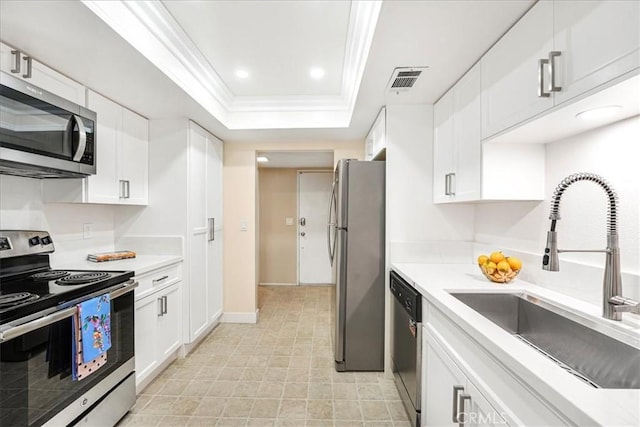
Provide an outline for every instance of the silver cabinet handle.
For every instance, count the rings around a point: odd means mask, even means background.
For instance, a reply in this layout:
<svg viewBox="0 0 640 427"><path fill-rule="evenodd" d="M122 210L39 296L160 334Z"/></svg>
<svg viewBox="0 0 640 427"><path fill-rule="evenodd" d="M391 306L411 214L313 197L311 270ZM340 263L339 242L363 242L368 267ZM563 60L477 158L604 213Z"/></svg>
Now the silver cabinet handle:
<svg viewBox="0 0 640 427"><path fill-rule="evenodd" d="M152 282L154 285L161 282L165 280L170 276L166 275L156 279L152 280Z"/></svg>
<svg viewBox="0 0 640 427"><path fill-rule="evenodd" d="M549 92L559 92L562 88L556 85L556 71L555 62L554 58L562 55L560 51L551 51L548 57L548 61L550 72Z"/></svg>
<svg viewBox="0 0 640 427"><path fill-rule="evenodd" d="M21 68L21 52L17 50L12 50L11 52L14 57L15 57L14 68L10 69L11 73L18 73L19 75Z"/></svg>
<svg viewBox="0 0 640 427"><path fill-rule="evenodd" d="M82 159L86 149L87 136L83 120L79 116L73 115L69 120L74 120L78 128L79 139L78 146L75 153L74 152L73 161L78 162ZM73 125L71 125L71 129L73 129Z"/></svg>
<svg viewBox="0 0 640 427"><path fill-rule="evenodd" d="M119 197L120 199L124 198L124 180L119 180Z"/></svg>
<svg viewBox="0 0 640 427"><path fill-rule="evenodd" d="M125 190L126 188L125 198L128 199L130 198L130 182L129 180L125 180Z"/></svg>
<svg viewBox="0 0 640 427"><path fill-rule="evenodd" d="M544 71L545 65L549 64L549 60L544 58L538 60L538 97L549 97L551 93L545 92L544 87Z"/></svg>
<svg viewBox="0 0 640 427"><path fill-rule="evenodd" d="M334 213L335 195L336 187L334 182L332 186L332 190L328 210L327 237L327 248L330 261L330 265L333 266L333 259L334 255L335 247L336 246L332 247L331 242L331 233L335 224L331 222L332 218L332 213ZM336 222L337 220L337 212L336 214ZM335 239L334 244L335 246Z"/></svg>
<svg viewBox="0 0 640 427"><path fill-rule="evenodd" d="M461 394L459 397L459 405L460 409L457 422L459 427L464 427L467 417L465 406L465 402L467 401L471 401L471 396L468 394Z"/></svg>
<svg viewBox="0 0 640 427"><path fill-rule="evenodd" d="M157 297L158 304L159 302L158 312L157 316L160 317L162 317L164 313L163 306L163 297L159 297L158 299Z"/></svg>
<svg viewBox="0 0 640 427"><path fill-rule="evenodd" d="M456 190L455 173L450 173L449 184L449 189L450 195L451 195L455 196L456 192Z"/></svg>
<svg viewBox="0 0 640 427"><path fill-rule="evenodd" d="M163 315L168 313L168 298L166 295L162 297L163 303L163 311L162 313Z"/></svg>
<svg viewBox="0 0 640 427"><path fill-rule="evenodd" d="M457 423L459 414L458 409L458 396L460 392L464 390L464 387L460 385L454 385L453 388L452 412L452 422Z"/></svg>
<svg viewBox="0 0 640 427"><path fill-rule="evenodd" d="M27 63L27 69L26 74L23 74L22 77L26 79L31 78L32 76L32 58L29 56L24 56L24 59Z"/></svg>
<svg viewBox="0 0 640 427"><path fill-rule="evenodd" d="M445 189L444 194L446 195L450 195L449 186L449 174L445 174Z"/></svg>
<svg viewBox="0 0 640 427"><path fill-rule="evenodd" d="M213 217L209 218L208 219L208 233L209 233L208 237L208 241L214 241L215 239L215 218Z"/></svg>

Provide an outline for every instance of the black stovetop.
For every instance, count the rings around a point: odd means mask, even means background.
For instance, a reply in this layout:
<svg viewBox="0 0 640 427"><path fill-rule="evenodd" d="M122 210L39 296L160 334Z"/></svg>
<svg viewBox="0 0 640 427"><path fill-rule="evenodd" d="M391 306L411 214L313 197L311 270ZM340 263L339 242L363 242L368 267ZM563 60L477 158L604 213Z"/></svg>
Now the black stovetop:
<svg viewBox="0 0 640 427"><path fill-rule="evenodd" d="M81 270L65 270L64 277L50 280L34 278L32 274L41 273L49 274L61 271L48 268L43 268L22 274L0 278L0 325L19 319L52 307L63 306L68 302L124 282L133 276L133 271L107 271L101 272ZM96 279L87 283L75 284L66 284L65 280L72 279L78 275L82 275L89 279ZM18 300L12 305L12 300ZM2 304L3 300L6 304Z"/></svg>

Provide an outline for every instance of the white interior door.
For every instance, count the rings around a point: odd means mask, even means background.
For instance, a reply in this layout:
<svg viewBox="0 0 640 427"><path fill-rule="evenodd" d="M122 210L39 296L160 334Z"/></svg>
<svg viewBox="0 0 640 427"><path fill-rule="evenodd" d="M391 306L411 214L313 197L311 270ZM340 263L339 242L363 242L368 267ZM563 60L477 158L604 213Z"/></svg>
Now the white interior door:
<svg viewBox="0 0 640 427"><path fill-rule="evenodd" d="M299 269L298 279L300 284L327 284L332 283L332 272L326 245L326 227L328 219L328 208L333 180L333 172L298 172L298 235Z"/></svg>

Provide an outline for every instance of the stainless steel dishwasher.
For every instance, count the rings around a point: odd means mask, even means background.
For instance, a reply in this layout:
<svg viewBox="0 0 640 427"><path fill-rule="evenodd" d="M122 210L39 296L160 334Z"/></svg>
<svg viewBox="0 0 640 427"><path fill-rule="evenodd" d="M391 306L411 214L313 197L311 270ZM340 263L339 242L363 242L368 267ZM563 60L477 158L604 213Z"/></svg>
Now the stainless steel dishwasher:
<svg viewBox="0 0 640 427"><path fill-rule="evenodd" d="M392 358L394 377L396 385L412 425L420 427L421 419L421 354L422 350L421 327L421 295L395 272L391 270L390 277L390 290L394 298L391 309L392 328Z"/></svg>

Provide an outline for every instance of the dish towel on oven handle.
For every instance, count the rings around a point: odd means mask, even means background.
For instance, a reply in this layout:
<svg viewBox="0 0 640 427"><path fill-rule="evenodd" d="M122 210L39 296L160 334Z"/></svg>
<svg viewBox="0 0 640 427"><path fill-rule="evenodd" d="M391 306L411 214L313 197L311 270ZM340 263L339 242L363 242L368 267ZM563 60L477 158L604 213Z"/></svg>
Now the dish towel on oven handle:
<svg viewBox="0 0 640 427"><path fill-rule="evenodd" d="M110 311L110 294L105 294L86 301L77 305L77 311L73 318L73 329L74 335L72 372L74 380L80 380L94 372L107 362L107 351L111 346Z"/></svg>

